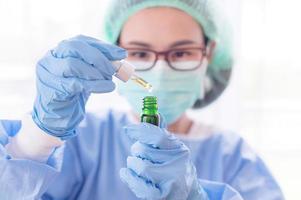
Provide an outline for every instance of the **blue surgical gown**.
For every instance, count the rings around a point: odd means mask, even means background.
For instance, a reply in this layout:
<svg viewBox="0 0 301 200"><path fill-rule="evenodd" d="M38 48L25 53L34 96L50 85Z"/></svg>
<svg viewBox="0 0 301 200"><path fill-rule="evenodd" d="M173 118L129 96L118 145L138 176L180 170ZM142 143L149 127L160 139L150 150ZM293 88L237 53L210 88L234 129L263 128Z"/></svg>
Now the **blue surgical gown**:
<svg viewBox="0 0 301 200"><path fill-rule="evenodd" d="M0 121L0 200L11 199L15 200L24 199L49 199L62 200L67 199L90 200L96 199L113 200L133 200L137 198L119 178L119 169L126 166L126 160L133 142L122 133L122 127L133 122L126 113L110 111L97 115L88 114L77 129L78 136L69 140L61 147L56 149L45 164L30 160L10 158L4 147L9 141L7 136L13 137L21 127L21 121ZM192 140L182 139L187 146L191 149L193 161L196 167L198 176L202 185L210 199L217 199L273 200L279 200L283 198L280 188L261 159L253 152L241 137L231 133L212 132L209 137Z"/></svg>

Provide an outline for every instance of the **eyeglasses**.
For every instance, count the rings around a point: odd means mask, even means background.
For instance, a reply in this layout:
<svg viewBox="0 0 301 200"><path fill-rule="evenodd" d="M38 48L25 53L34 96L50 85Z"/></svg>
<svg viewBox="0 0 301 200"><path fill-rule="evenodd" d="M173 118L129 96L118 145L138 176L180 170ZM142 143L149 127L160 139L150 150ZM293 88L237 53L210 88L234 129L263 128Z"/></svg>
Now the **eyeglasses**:
<svg viewBox="0 0 301 200"><path fill-rule="evenodd" d="M196 69L200 67L206 54L205 48L189 48L173 49L166 51L162 51L160 52L148 49L134 48L125 48L128 52L128 57L125 59L128 61L134 63L137 71L145 71L149 70L154 67L157 62L160 55L163 55L169 66L173 69L179 71L191 71Z"/></svg>

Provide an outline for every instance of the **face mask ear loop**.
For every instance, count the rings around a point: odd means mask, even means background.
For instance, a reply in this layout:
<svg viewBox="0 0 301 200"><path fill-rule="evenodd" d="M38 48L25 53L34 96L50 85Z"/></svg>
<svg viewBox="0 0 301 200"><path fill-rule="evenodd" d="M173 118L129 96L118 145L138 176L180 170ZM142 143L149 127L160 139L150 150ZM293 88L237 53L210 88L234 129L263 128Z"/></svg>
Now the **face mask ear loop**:
<svg viewBox="0 0 301 200"><path fill-rule="evenodd" d="M199 99L203 99L205 96L205 94L208 88L207 81L208 83L207 78L207 74L206 74L208 66L208 59L206 56L203 60L203 61L200 67L201 67L201 68L200 72L202 77L201 80L200 85L201 83L200 90L200 95Z"/></svg>

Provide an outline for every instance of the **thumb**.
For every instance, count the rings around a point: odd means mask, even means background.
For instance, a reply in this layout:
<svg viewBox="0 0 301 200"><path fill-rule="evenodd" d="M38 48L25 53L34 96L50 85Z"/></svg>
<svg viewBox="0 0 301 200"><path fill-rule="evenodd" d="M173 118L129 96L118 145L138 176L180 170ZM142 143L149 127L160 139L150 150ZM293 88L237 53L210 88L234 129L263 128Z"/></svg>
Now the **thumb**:
<svg viewBox="0 0 301 200"><path fill-rule="evenodd" d="M164 118L162 114L160 114L160 122L159 127L162 128L166 128L167 126L166 120Z"/></svg>

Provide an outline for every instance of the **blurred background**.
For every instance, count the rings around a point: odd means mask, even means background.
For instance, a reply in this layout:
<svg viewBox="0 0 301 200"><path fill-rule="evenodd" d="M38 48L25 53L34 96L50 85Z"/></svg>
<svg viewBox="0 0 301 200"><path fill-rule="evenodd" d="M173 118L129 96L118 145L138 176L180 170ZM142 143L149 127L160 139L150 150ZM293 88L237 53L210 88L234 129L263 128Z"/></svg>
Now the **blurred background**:
<svg viewBox="0 0 301 200"><path fill-rule="evenodd" d="M191 111L191 115L201 121L216 125L222 128L240 133L265 160L280 184L287 199L300 199L301 161L301 63L300 59L301 29L300 23L301 15L300 9L301 5L298 0L219 0L233 25L235 39L236 61L232 80L224 95L207 108L196 111ZM31 109L35 94L34 75L35 64L39 58L45 54L47 50L53 47L61 40L80 34L101 38L102 30L102 20L105 9L110 0L63 0L42 1L32 0L0 0L0 119L17 119ZM119 109L127 109L126 102L115 93L103 95L94 95L88 103L88 110L96 111L110 106Z"/></svg>

